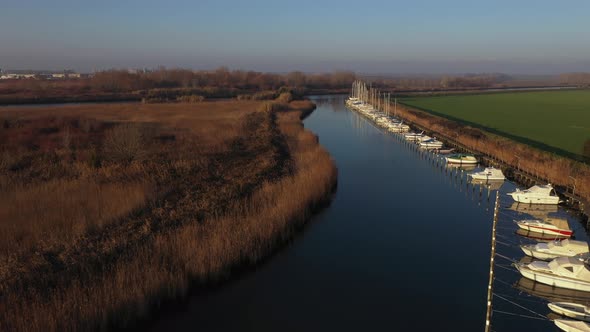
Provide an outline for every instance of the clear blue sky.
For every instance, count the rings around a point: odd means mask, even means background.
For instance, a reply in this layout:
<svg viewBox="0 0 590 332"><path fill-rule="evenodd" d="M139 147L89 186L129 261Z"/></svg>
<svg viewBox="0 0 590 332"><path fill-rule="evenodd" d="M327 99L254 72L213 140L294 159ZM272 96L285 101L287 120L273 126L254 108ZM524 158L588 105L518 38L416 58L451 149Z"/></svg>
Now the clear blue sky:
<svg viewBox="0 0 590 332"><path fill-rule="evenodd" d="M351 1L293 0L231 1L227 0L161 1L5 0L0 0L0 68L64 69L69 68L85 71L108 68L165 66L204 69L225 65L233 69L249 69L267 71L317 71L352 70L360 72L415 73L443 73L496 71L511 73L554 73L566 71L590 71L590 0L519 0L383 1L361 0Z"/></svg>

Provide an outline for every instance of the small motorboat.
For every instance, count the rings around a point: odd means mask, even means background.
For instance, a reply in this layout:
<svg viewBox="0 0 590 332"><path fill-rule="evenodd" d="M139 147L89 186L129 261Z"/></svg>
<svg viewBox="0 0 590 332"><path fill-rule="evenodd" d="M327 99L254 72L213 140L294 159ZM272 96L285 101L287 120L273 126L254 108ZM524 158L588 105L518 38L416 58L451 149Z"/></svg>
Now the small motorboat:
<svg viewBox="0 0 590 332"><path fill-rule="evenodd" d="M546 260L553 259L559 257L571 257L582 254L586 254L590 252L587 242L568 239L560 241L554 241L546 243L542 243L522 245L520 247L526 255L537 259Z"/></svg>
<svg viewBox="0 0 590 332"><path fill-rule="evenodd" d="M421 141L419 144L421 148L432 149L438 149L442 148L443 144L442 142L433 137L434 138L427 139L429 140Z"/></svg>
<svg viewBox="0 0 590 332"><path fill-rule="evenodd" d="M543 234L563 236L566 237L570 237L573 233L569 226L568 220L557 218L547 218L543 220L534 219L515 221L518 227L527 231L539 233Z"/></svg>
<svg viewBox="0 0 590 332"><path fill-rule="evenodd" d="M494 168L495 167L487 167L482 171L473 173L469 175L472 179L479 180L493 181L496 180L505 180L505 177L502 171L502 170Z"/></svg>
<svg viewBox="0 0 590 332"><path fill-rule="evenodd" d="M474 156L470 154L456 153L458 154L452 154L445 157L445 158L448 163L461 164L477 164L478 162L477 158Z"/></svg>
<svg viewBox="0 0 590 332"><path fill-rule="evenodd" d="M528 264L518 263L514 263L514 265L521 275L532 280L555 287L570 289L579 291L590 292L590 272L583 261L579 259L571 257L558 257L550 262L538 261L534 261Z"/></svg>
<svg viewBox="0 0 590 332"><path fill-rule="evenodd" d="M551 302L553 303L548 303L548 307L554 312L560 315L580 320L586 321L590 321L590 307L581 304L569 302Z"/></svg>
<svg viewBox="0 0 590 332"><path fill-rule="evenodd" d="M521 203L544 204L558 204L560 201L559 197L550 183L546 185L536 185L528 189L522 191L518 189L511 193L506 193L509 195L516 201Z"/></svg>
<svg viewBox="0 0 590 332"><path fill-rule="evenodd" d="M424 136L424 131L423 131L419 133L413 132L411 132L404 134L404 138L409 141L416 141L420 138Z"/></svg>
<svg viewBox="0 0 590 332"><path fill-rule="evenodd" d="M562 330L568 332L590 332L590 324L580 321L572 320L560 319L556 319L555 321L554 319L554 324Z"/></svg>

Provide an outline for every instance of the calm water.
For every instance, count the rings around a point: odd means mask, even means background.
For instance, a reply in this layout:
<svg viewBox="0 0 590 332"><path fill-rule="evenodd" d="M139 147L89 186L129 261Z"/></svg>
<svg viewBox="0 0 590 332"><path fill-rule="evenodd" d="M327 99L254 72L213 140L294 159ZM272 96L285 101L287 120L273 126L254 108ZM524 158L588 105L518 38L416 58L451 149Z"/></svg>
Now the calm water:
<svg viewBox="0 0 590 332"><path fill-rule="evenodd" d="M379 330L398 331L480 331L484 328L494 190L488 202L488 190L467 184L465 173L446 168L393 136L378 129L362 117L344 108L343 97L316 97L318 108L305 122L305 126L319 136L321 144L331 153L339 169L338 191L330 207L315 217L293 242L260 267L206 294L194 297L175 312L163 315L153 325L154 331L374 331ZM581 239L588 239L580 223L566 211L551 208L547 211L528 211L528 207L515 206L504 193L514 190L514 185L507 182L500 188L502 206L498 228L499 238L498 253L520 261L523 255L515 245L532 241L515 234L513 219L548 214L566 217ZM498 258L496 290L500 295L542 315L547 315L546 300L531 294L553 296L552 291L522 281L507 259ZM493 330L498 331L556 331L551 322L496 297L496 310L539 318L534 319L498 313L493 316Z"/></svg>

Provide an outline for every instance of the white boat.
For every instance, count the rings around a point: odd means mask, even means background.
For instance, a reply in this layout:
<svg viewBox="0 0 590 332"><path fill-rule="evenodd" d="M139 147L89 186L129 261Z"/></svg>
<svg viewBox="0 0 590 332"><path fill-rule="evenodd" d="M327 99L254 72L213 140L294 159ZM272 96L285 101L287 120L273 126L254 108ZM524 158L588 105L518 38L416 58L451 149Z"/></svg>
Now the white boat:
<svg viewBox="0 0 590 332"><path fill-rule="evenodd" d="M469 175L472 179L479 180L493 181L496 180L505 180L505 177L502 171L502 170L494 168L495 167L487 167L482 171L473 173Z"/></svg>
<svg viewBox="0 0 590 332"><path fill-rule="evenodd" d="M520 247L526 255L537 259L546 260L553 259L559 257L571 257L582 254L589 253L588 243L583 241L579 241L568 239L560 241L554 241L546 243L542 243L522 245Z"/></svg>
<svg viewBox="0 0 590 332"><path fill-rule="evenodd" d="M424 131L423 131L419 133L413 132L411 132L404 134L404 138L407 140L412 141L417 141L419 138L424 136Z"/></svg>
<svg viewBox="0 0 590 332"><path fill-rule="evenodd" d="M528 189L522 191L518 189L512 193L508 193L514 200L521 203L544 204L558 204L560 200L551 184L545 185L536 185Z"/></svg>
<svg viewBox="0 0 590 332"><path fill-rule="evenodd" d="M554 319L554 324L562 330L568 332L590 332L590 324L580 321L572 320L560 319L556 319L555 321Z"/></svg>
<svg viewBox="0 0 590 332"><path fill-rule="evenodd" d="M585 265L580 259L569 257L559 257L549 262L539 261L535 261L529 264L515 263L514 265L524 278L525 277L543 284L546 284L551 286L575 290L579 291L590 292L590 272Z"/></svg>
<svg viewBox="0 0 590 332"><path fill-rule="evenodd" d="M519 228L527 231L539 233L544 234L562 236L566 237L570 237L573 233L569 226L569 224L567 220L559 218L547 218L543 220L534 219L515 221Z"/></svg>
<svg viewBox="0 0 590 332"><path fill-rule="evenodd" d="M548 307L554 312L560 315L580 320L586 321L590 321L590 307L581 304L569 302L551 302L553 303L548 303Z"/></svg>
<svg viewBox="0 0 590 332"><path fill-rule="evenodd" d="M478 161L473 155L469 154L458 153L456 154L452 154L445 157L447 163L462 164L476 164L479 162Z"/></svg>
<svg viewBox="0 0 590 332"><path fill-rule="evenodd" d="M430 149L440 149L443 145L444 144L440 141L436 140L436 138L431 138L431 139L424 141L422 141L419 143L420 147Z"/></svg>

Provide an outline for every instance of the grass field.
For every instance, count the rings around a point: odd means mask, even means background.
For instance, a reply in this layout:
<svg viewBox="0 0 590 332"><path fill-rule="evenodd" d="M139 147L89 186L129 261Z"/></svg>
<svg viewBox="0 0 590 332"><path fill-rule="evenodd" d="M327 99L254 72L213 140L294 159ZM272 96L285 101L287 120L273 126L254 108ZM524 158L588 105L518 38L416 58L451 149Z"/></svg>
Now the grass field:
<svg viewBox="0 0 590 332"><path fill-rule="evenodd" d="M471 125L483 128L489 131L547 150L578 159L583 153L584 142L590 138L590 90L550 91L447 96L406 98L400 101L404 104Z"/></svg>

